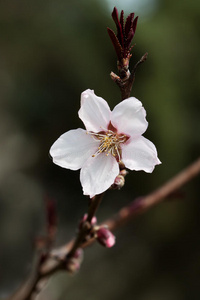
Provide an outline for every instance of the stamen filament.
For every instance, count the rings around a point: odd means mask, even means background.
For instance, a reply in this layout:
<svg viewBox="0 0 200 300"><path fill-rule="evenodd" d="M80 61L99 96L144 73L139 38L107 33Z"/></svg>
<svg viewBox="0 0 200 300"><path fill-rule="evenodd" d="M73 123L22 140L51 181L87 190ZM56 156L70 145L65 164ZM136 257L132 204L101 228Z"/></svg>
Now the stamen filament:
<svg viewBox="0 0 200 300"><path fill-rule="evenodd" d="M106 156L109 156L110 153L113 157L115 157L120 163L121 159L121 148L120 144L126 142L127 138L127 137L125 134L121 135L119 135L111 130L108 130L101 127L104 131L105 129L105 133L96 133L88 131L87 134L90 134L93 138L94 140L99 142L100 143L98 148L97 151L91 156L95 157L100 154L104 152L105 152Z"/></svg>

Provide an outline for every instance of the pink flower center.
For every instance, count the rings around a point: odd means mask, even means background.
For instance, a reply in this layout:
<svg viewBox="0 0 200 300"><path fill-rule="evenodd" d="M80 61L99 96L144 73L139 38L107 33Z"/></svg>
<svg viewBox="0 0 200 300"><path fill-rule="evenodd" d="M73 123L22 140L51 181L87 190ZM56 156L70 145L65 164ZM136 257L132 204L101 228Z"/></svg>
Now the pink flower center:
<svg viewBox="0 0 200 300"><path fill-rule="evenodd" d="M128 138L125 134L119 134L110 130L106 131L104 131L97 133L92 132L88 132L96 141L100 142L98 149L92 156L95 157L101 153L105 153L107 157L110 154L114 156L117 160L117 161L121 162L121 149L120 144L126 142Z"/></svg>

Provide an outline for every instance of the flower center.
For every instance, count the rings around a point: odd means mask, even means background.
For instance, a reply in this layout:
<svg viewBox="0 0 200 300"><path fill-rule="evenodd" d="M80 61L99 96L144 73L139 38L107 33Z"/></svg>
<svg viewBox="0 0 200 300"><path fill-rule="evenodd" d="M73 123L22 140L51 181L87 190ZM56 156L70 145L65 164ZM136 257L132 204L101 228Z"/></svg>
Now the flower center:
<svg viewBox="0 0 200 300"><path fill-rule="evenodd" d="M104 131L97 133L91 132L87 132L92 135L93 138L99 142L100 142L98 149L92 156L95 157L101 153L103 153L103 151L106 155L107 156L110 154L116 157L117 161L121 162L121 149L120 144L125 142L129 138L124 134L118 134L112 131L113 130L109 130L105 132Z"/></svg>

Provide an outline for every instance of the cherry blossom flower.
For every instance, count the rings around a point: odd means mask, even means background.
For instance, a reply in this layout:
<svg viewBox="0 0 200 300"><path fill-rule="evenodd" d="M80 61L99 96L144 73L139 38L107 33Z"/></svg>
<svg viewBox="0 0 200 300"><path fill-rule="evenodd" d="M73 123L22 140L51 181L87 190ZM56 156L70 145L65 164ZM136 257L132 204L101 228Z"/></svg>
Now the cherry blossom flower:
<svg viewBox="0 0 200 300"><path fill-rule="evenodd" d="M83 194L92 197L105 191L114 183L116 177L120 172L119 164L123 163L125 167L131 170L142 170L151 174L156 164L160 164L154 144L150 141L141 135L146 131L148 124L146 120L146 112L139 100L133 97L124 100L114 107L112 113L107 103L103 98L96 96L92 90L88 89L81 94L81 107L78 113L79 117L84 123L86 130L80 128L68 131L59 137L52 146L50 150L50 154L54 163L64 168L75 170L81 169L80 174L80 179L83 189Z"/></svg>

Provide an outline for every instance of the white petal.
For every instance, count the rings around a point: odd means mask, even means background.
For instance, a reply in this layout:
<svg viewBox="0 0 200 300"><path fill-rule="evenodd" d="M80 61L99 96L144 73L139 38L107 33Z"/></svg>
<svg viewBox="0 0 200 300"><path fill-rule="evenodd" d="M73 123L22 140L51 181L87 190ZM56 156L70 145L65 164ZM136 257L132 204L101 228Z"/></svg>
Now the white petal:
<svg viewBox="0 0 200 300"><path fill-rule="evenodd" d="M148 126L148 122L146 120L146 112L144 108L142 107L142 103L137 99L133 97L131 97L127 99L118 104L113 110L111 114L111 121L113 126L117 129L119 133L124 133L129 135L133 137L137 137L145 132Z"/></svg>
<svg viewBox="0 0 200 300"><path fill-rule="evenodd" d="M83 189L84 195L88 195L92 198L93 196L101 193L108 189L114 182L114 181L116 177L119 173L119 166L116 160L112 155L106 156L104 152L95 157L90 157L84 165L81 170L80 175L80 179Z"/></svg>
<svg viewBox="0 0 200 300"><path fill-rule="evenodd" d="M122 145L122 160L126 167L130 169L131 170L143 170L146 172L151 173L156 165L160 164L161 163L157 156L157 151L155 145L150 141L142 136L140 137L135 139L131 139L127 144Z"/></svg>
<svg viewBox="0 0 200 300"><path fill-rule="evenodd" d="M81 107L78 113L79 117L83 122L87 130L90 131L97 132L102 131L102 128L107 130L107 127L110 121L110 116L111 112L109 107L106 101L102 98L95 95L93 90L88 89L81 94Z"/></svg>
<svg viewBox="0 0 200 300"><path fill-rule="evenodd" d="M52 157L54 163L64 168L67 168L72 170L76 170L80 169L87 159L95 153L99 145L97 141L93 139L91 135L87 134L85 130L79 128L75 130L71 130L65 133L58 138L52 146L50 150L50 154Z"/></svg>

